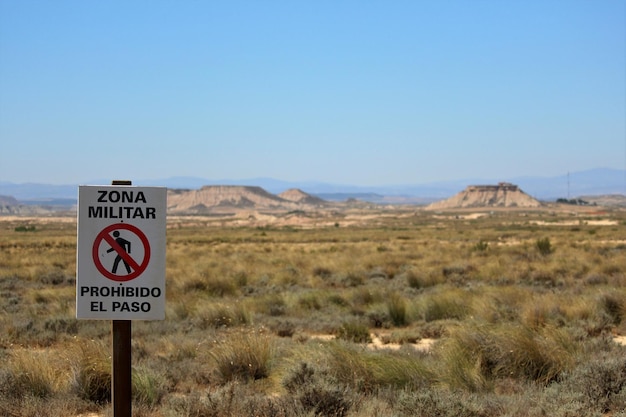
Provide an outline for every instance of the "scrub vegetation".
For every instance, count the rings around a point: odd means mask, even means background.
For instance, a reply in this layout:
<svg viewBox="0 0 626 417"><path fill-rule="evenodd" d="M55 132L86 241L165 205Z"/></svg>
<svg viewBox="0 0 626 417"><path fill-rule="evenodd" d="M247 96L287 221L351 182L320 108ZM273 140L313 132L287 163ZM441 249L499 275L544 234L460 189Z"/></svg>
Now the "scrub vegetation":
<svg viewBox="0 0 626 417"><path fill-rule="evenodd" d="M133 321L133 411L135 416L466 416L626 416L626 347L619 343L626 332L626 213L620 210L567 212L510 210L480 213L437 213L401 208L372 213L360 223L347 225L341 212L326 227L266 226L227 227L211 216L168 219L166 283L166 321ZM0 416L110 416L111 322L75 319L76 223L52 219L0 218Z"/></svg>

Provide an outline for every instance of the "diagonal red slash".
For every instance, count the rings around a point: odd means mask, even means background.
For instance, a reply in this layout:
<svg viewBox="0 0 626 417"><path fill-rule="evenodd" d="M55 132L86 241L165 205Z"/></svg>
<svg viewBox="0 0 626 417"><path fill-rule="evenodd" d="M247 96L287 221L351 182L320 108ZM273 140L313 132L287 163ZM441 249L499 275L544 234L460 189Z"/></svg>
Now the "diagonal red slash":
<svg viewBox="0 0 626 417"><path fill-rule="evenodd" d="M107 233L102 238L114 249L117 254L121 256L124 261L131 266L131 268L135 271L139 270L140 268L139 264L118 244L112 236Z"/></svg>

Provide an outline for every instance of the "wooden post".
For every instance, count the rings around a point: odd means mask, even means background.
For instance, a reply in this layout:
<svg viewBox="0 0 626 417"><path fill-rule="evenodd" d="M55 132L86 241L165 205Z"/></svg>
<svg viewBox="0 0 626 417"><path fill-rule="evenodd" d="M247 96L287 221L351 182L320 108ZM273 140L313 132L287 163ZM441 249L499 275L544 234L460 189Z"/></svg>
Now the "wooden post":
<svg viewBox="0 0 626 417"><path fill-rule="evenodd" d="M132 389L131 356L131 320L112 320L113 355L112 356L112 400L114 417L131 417L132 413Z"/></svg>
<svg viewBox="0 0 626 417"><path fill-rule="evenodd" d="M112 320L112 393L113 417L132 417L132 376L131 353L131 346L132 320ZM120 180L114 180L111 185L132 185L132 181Z"/></svg>

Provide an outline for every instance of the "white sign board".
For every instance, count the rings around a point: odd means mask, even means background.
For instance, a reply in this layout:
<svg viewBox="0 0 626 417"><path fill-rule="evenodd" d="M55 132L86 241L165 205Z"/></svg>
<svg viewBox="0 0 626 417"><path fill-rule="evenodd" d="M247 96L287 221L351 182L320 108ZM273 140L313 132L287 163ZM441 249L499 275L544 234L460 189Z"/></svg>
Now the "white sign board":
<svg viewBox="0 0 626 417"><path fill-rule="evenodd" d="M163 320L165 316L165 271L167 190L162 187L101 186L79 186L78 203L78 225L76 299L76 318L82 319L131 320Z"/></svg>

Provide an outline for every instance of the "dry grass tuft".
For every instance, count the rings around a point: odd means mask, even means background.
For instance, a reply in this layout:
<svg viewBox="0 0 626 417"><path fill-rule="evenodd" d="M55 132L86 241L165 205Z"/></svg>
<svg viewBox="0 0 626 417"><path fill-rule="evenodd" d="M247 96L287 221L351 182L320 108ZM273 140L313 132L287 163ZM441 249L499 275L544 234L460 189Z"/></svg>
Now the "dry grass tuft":
<svg viewBox="0 0 626 417"><path fill-rule="evenodd" d="M59 371L53 365L59 360L46 352L22 349L12 352L2 373L0 384L0 392L9 397L15 398L19 398L24 395L36 397L44 399L52 396L59 387L61 381Z"/></svg>
<svg viewBox="0 0 626 417"><path fill-rule="evenodd" d="M256 331L243 331L228 334L225 339L215 343L208 352L211 358L217 374L222 382L226 382L234 380L256 380L266 378L270 375L271 364L274 352L273 342L269 335Z"/></svg>
<svg viewBox="0 0 626 417"><path fill-rule="evenodd" d="M99 404L103 404L111 401L111 382L112 374L110 350L103 342L99 341L84 340L73 346L73 350L72 355L75 361L74 366L74 388L81 398Z"/></svg>
<svg viewBox="0 0 626 417"><path fill-rule="evenodd" d="M484 325L458 328L443 345L441 355L444 364L443 381L452 388L462 388L473 392L491 390L494 386L494 381L498 379L514 378L531 381L546 385L557 380L559 376L574 365L576 349L573 339L563 330L550 327L539 329L509 325L501 325L491 326Z"/></svg>

